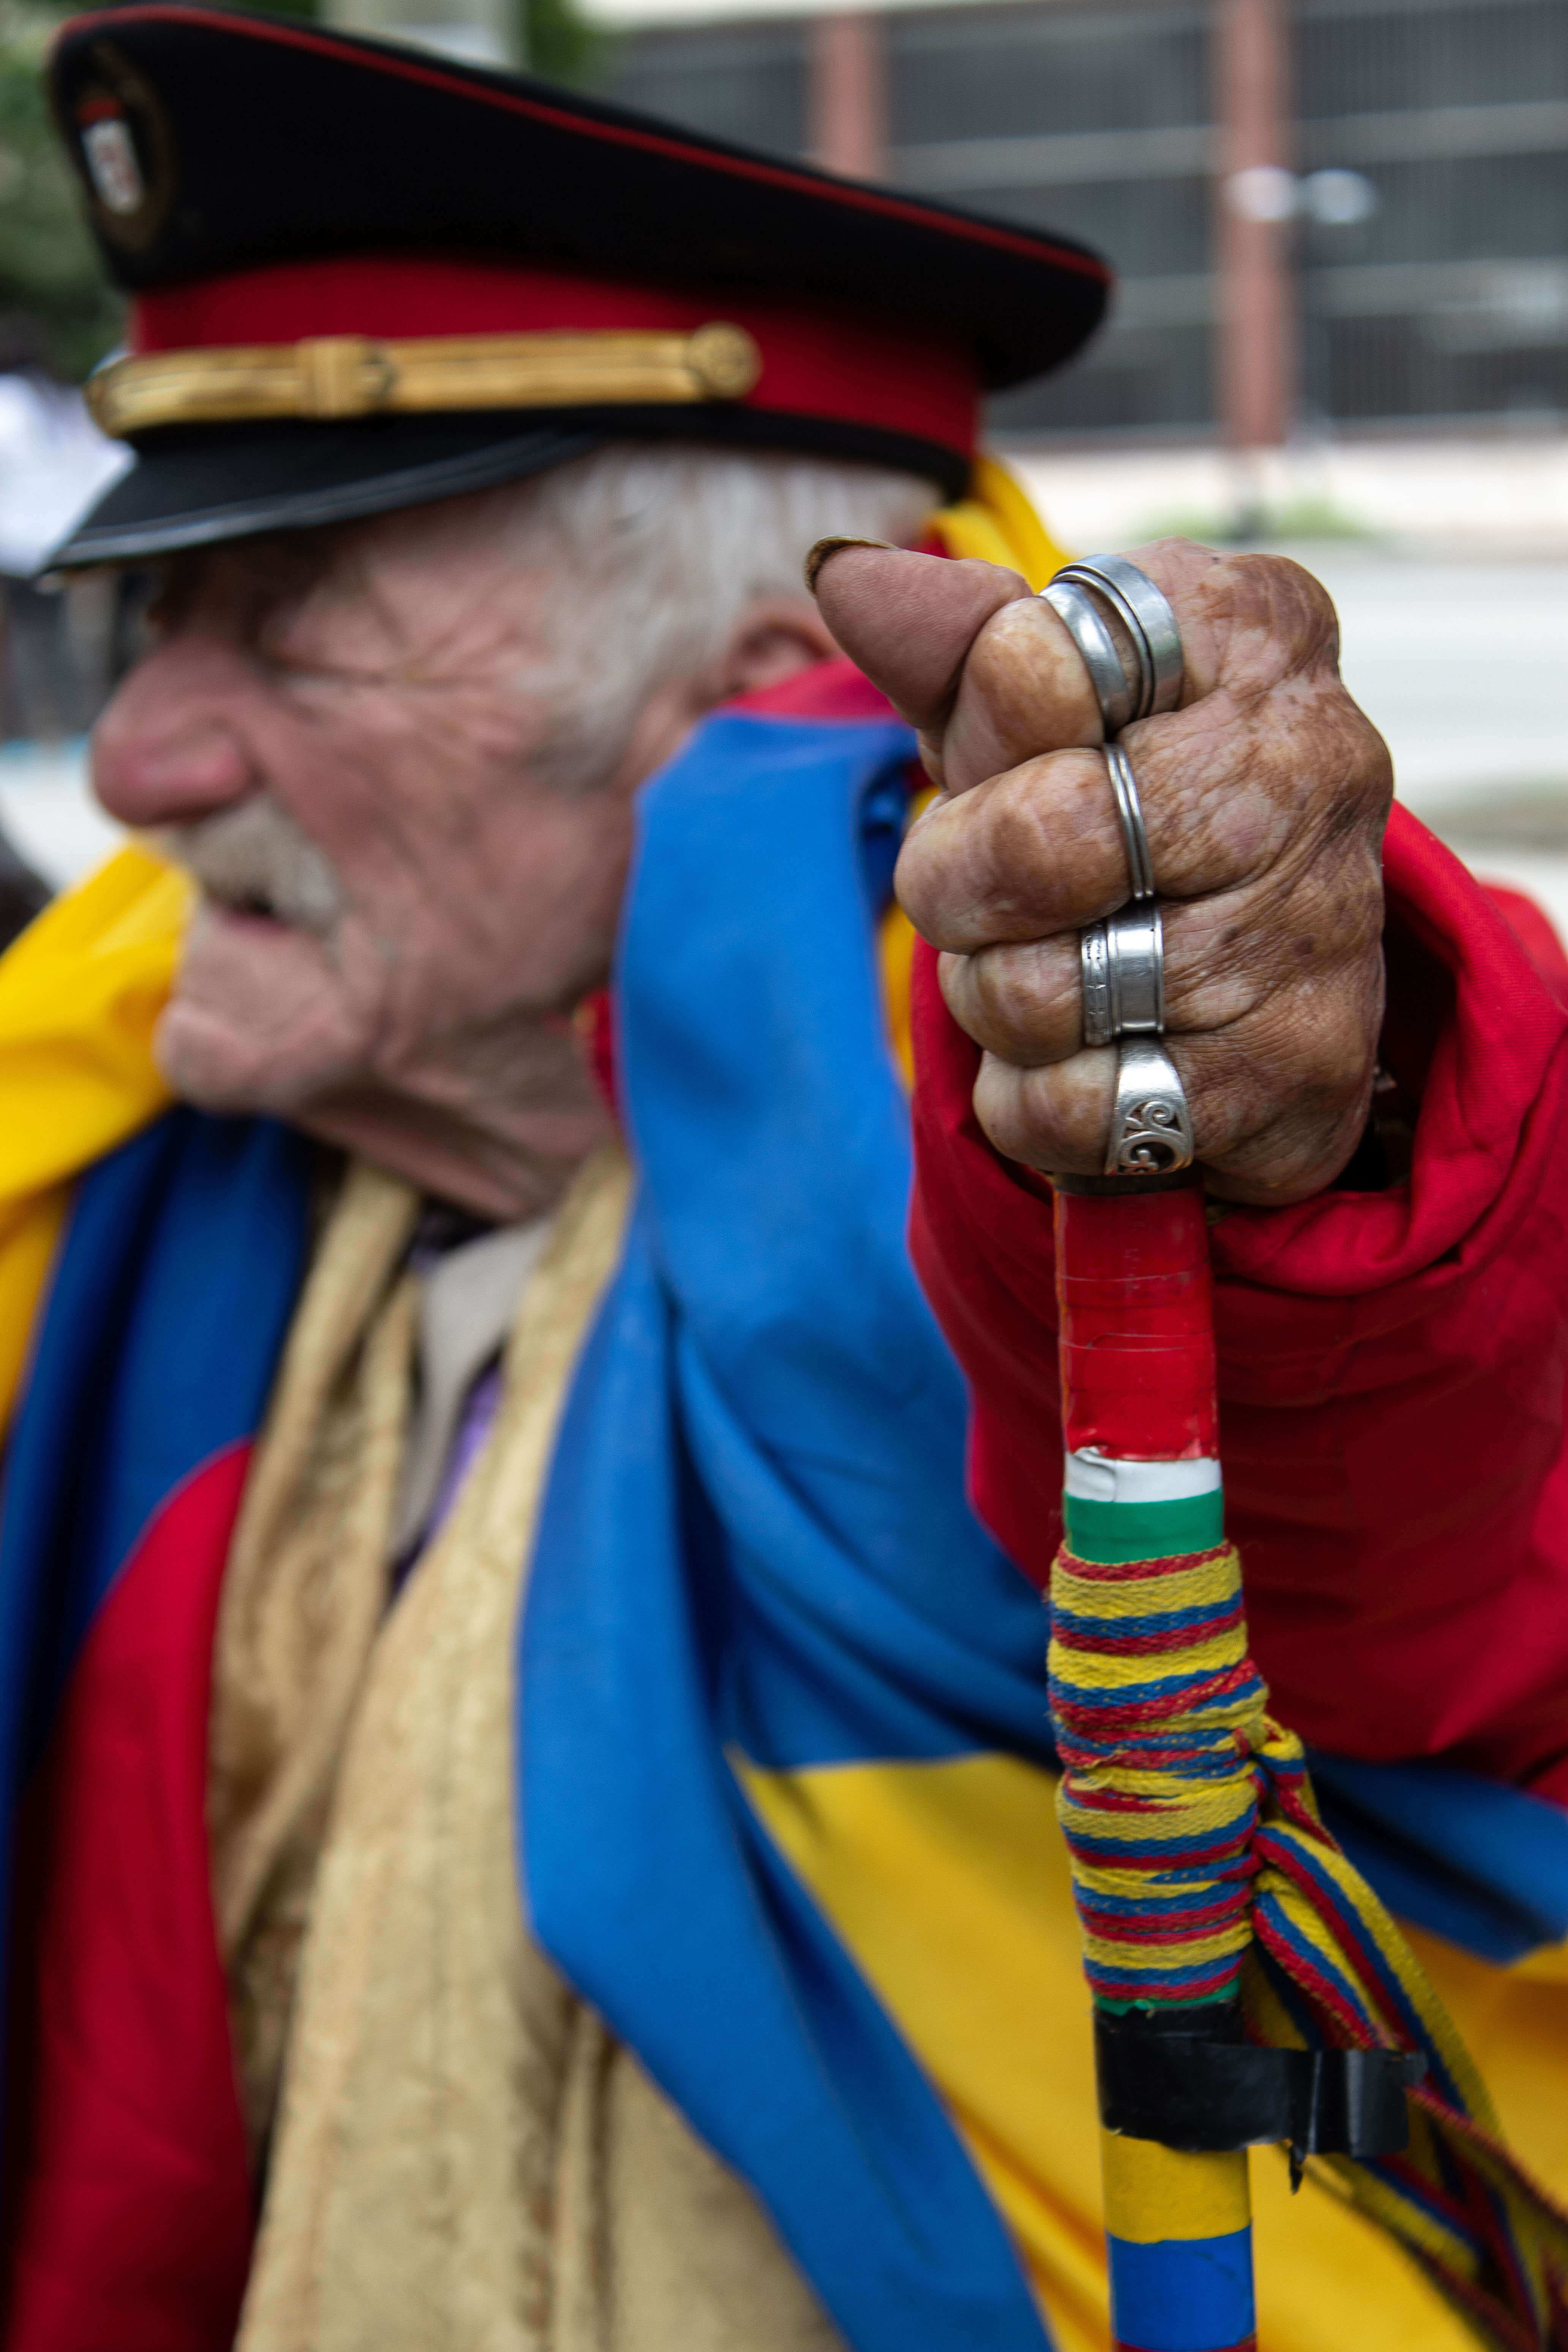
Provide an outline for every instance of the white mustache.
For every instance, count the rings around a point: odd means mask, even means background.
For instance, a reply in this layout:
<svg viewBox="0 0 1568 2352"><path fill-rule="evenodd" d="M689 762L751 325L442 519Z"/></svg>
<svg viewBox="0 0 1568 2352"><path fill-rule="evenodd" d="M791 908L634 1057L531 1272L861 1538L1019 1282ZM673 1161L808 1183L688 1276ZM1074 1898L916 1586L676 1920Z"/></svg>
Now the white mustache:
<svg viewBox="0 0 1568 2352"><path fill-rule="evenodd" d="M332 865L286 810L264 792L254 793L234 806L196 820L159 828L153 837L158 847L185 868L213 899L237 909L267 914L289 926L321 936L330 933L342 911L343 892Z"/></svg>

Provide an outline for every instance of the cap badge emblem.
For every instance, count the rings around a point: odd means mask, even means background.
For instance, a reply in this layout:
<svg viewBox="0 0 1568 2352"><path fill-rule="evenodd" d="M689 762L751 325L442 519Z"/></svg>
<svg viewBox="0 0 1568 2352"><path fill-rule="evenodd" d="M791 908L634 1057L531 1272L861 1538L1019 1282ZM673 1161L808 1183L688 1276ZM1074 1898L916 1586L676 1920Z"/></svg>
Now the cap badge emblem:
<svg viewBox="0 0 1568 2352"><path fill-rule="evenodd" d="M146 251L161 234L172 205L176 178L173 136L165 108L150 80L111 41L99 40L92 44L85 76L71 102L81 174L87 184L93 218L100 236L120 251Z"/></svg>
<svg viewBox="0 0 1568 2352"><path fill-rule="evenodd" d="M122 111L111 101L100 100L82 109L81 129L82 149L94 190L103 206L117 216L135 214L145 199L145 186L130 127Z"/></svg>

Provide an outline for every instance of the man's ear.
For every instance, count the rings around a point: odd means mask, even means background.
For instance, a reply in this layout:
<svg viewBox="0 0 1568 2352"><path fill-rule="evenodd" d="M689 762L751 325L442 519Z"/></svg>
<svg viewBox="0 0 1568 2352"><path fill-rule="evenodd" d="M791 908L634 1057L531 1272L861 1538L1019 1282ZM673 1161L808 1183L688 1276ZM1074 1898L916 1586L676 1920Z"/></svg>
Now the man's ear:
<svg viewBox="0 0 1568 2352"><path fill-rule="evenodd" d="M801 671L837 656L840 650L811 597L776 596L756 599L740 615L713 670L714 700L722 701L781 684Z"/></svg>

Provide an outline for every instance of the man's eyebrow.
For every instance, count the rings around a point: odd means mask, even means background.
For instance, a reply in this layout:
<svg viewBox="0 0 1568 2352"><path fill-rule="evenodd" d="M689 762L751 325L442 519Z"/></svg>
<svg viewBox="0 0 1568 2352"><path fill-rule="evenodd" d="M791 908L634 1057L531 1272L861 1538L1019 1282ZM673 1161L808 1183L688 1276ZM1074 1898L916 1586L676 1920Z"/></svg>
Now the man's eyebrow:
<svg viewBox="0 0 1568 2352"><path fill-rule="evenodd" d="M341 572L341 584L351 593L362 593L363 583L340 566L340 550L335 546L293 545L283 540L257 543L256 557L242 576L241 607L245 637L254 646L265 650L269 637L283 633L310 599L338 572Z"/></svg>
<svg viewBox="0 0 1568 2352"><path fill-rule="evenodd" d="M341 553L340 545L314 542L314 534L288 535L257 539L243 554L236 550L234 561L244 562L254 587L258 609L268 609L281 603L296 601L315 589L329 575Z"/></svg>

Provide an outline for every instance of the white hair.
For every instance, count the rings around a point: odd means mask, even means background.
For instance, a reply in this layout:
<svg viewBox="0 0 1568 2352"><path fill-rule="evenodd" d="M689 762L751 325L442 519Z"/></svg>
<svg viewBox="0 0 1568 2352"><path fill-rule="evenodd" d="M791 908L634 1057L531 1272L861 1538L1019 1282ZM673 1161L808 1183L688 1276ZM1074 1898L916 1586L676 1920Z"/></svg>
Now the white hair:
<svg viewBox="0 0 1568 2352"><path fill-rule="evenodd" d="M548 623L552 642L549 672L527 680L547 693L559 715L549 764L563 785L585 785L606 776L654 684L699 672L719 655L746 606L759 597L802 595L804 558L819 539L831 536L913 544L942 494L933 483L912 474L853 461L769 453L629 442L612 445L516 487L511 527L519 559L556 573L562 592Z"/></svg>

